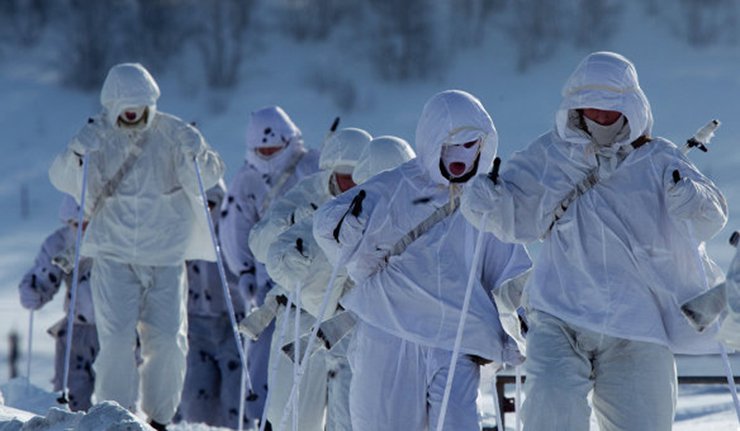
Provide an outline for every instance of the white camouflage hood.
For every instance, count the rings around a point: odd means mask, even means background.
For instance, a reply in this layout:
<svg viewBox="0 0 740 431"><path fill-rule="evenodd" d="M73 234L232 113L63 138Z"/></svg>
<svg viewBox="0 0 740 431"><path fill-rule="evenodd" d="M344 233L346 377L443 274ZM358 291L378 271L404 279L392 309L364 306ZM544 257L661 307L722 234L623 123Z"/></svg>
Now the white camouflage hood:
<svg viewBox="0 0 740 431"><path fill-rule="evenodd" d="M497 133L491 118L478 99L466 92L458 90L447 90L433 96L426 104L417 125L416 134L416 148L419 160L434 182L447 186L450 182L443 176L439 168L442 146L446 144L461 144L481 138L481 152L476 174L484 173L489 170L496 155L498 142Z"/></svg>
<svg viewBox="0 0 740 431"><path fill-rule="evenodd" d="M269 106L251 113L246 133L246 149L245 160L263 174L285 169L294 156L305 151L300 129L296 126L284 110L278 106ZM260 157L255 150L262 147L272 147L275 146L286 146L281 151L268 158Z"/></svg>
<svg viewBox="0 0 740 431"><path fill-rule="evenodd" d="M321 150L319 161L319 170L333 170L338 167L348 167L353 169L357 164L360 155L363 150L372 139L372 136L364 130L357 128L345 128L337 131L328 139Z"/></svg>
<svg viewBox="0 0 740 431"><path fill-rule="evenodd" d="M585 58L568 79L562 90L563 99L556 115L556 131L561 139L573 142L585 142L586 138L579 132L568 127L568 114L570 110L588 108L621 112L627 118L630 129L629 137L623 141L616 143L618 147L630 143L642 135L650 135L653 123L650 104L639 85L637 73L633 64L623 56L612 52L595 52Z"/></svg>
<svg viewBox="0 0 740 431"><path fill-rule="evenodd" d="M381 136L375 138L367 144L360 155L356 166L352 174L353 179L356 184L360 184L378 173L394 168L417 156L406 140L393 136Z"/></svg>
<svg viewBox="0 0 740 431"><path fill-rule="evenodd" d="M156 103L160 95L160 91L156 82L149 72L139 63L122 63L111 68L106 78L101 91L100 101L105 109L106 118L113 127L117 127L117 119L125 108L144 106L148 107L148 120L145 128L150 126L156 112Z"/></svg>

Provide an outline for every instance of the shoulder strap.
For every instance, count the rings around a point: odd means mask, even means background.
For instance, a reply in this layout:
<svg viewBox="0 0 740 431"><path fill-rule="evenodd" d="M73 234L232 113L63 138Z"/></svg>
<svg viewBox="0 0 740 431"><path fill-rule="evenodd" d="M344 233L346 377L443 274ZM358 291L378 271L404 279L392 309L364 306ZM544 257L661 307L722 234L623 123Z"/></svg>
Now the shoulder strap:
<svg viewBox="0 0 740 431"><path fill-rule="evenodd" d="M287 167L271 189L269 191L262 203L260 214L264 214L273 200L281 190L284 185L294 173L300 161L306 153L299 152L291 161L291 162Z"/></svg>
<svg viewBox="0 0 740 431"><path fill-rule="evenodd" d="M104 184L99 195L95 198L93 206L91 211L90 218L96 214L105 199L113 195L123 179L129 172L143 151L144 145L146 141L143 136L139 136L138 140L134 142L128 155L109 181Z"/></svg>
<svg viewBox="0 0 740 431"><path fill-rule="evenodd" d="M553 212L553 219L547 230L543 236L543 238L550 232L556 223L568 209L571 204L587 191L597 184L599 180L597 173L599 168L595 168L590 170L584 179L579 183L575 187ZM652 140L653 139L646 135L642 135L630 144L635 149L639 148Z"/></svg>
<svg viewBox="0 0 740 431"><path fill-rule="evenodd" d="M436 210L418 225L401 238L391 249L385 258L386 263L390 257L402 254L408 246L438 223L440 222L449 216L458 208L460 199L459 196L453 196L448 203Z"/></svg>

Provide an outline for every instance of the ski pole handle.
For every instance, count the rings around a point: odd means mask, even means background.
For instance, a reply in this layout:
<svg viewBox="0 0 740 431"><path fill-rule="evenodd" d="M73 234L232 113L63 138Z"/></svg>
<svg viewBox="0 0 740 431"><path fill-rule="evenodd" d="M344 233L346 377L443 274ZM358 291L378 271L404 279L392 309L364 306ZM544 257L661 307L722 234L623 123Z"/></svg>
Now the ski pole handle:
<svg viewBox="0 0 740 431"><path fill-rule="evenodd" d="M676 184L682 179L678 170L674 170L672 174L673 176L674 185L675 184Z"/></svg>
<svg viewBox="0 0 740 431"><path fill-rule="evenodd" d="M488 174L489 179L495 184L498 184L499 168L500 170L501 159L498 157L496 157L493 162L493 166L491 171Z"/></svg>
<svg viewBox="0 0 740 431"><path fill-rule="evenodd" d="M338 115L333 122L330 128L330 133L331 133L335 132L338 126L340 121L340 117Z"/></svg>
<svg viewBox="0 0 740 431"><path fill-rule="evenodd" d="M339 234L344 220L348 214L352 214L353 216L358 217L362 210L362 202L366 196L366 192L364 190L360 190L350 203L348 210L344 213L335 227L333 231L333 236L335 240L339 243Z"/></svg>
<svg viewBox="0 0 740 431"><path fill-rule="evenodd" d="M358 217L362 211L362 203L366 196L366 192L364 190L360 190L353 200L350 206L351 208L351 214L356 217Z"/></svg>
<svg viewBox="0 0 740 431"><path fill-rule="evenodd" d="M714 131L719 127L721 123L717 119L713 119L708 123L696 132L692 137L688 139L685 146L687 150L689 150L694 147L695 147L704 152L708 152L707 146L709 142L714 135Z"/></svg>

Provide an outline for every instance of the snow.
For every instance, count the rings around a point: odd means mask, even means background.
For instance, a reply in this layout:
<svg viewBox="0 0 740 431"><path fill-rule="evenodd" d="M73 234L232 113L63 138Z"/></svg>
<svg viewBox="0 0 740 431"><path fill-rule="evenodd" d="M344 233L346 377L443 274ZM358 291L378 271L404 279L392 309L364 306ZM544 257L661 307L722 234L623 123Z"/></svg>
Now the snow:
<svg viewBox="0 0 740 431"><path fill-rule="evenodd" d="M187 68L187 58L167 73L156 76L163 93L158 108L196 123L205 136L227 161L227 180L243 161L243 136L249 112L269 104L280 104L303 131L308 146L318 147L334 117L341 114L341 127L353 126L367 129L372 135L395 134L413 143L417 118L425 101L436 92L450 88L462 88L478 96L494 118L500 137L500 155L504 159L550 127L565 79L589 50L561 47L551 59L522 74L517 75L512 44L504 32L502 18L496 17L481 46L458 52L448 70L425 82L382 83L360 58L348 57L346 42L333 39L322 43L298 44L272 33L259 56L249 60L240 86L228 92L212 92L203 87L199 64ZM0 166L0 199L3 203L0 218L0 365L6 366L8 353L6 338L11 331L19 332L23 354L20 365L24 375L30 318L28 311L21 308L17 296L17 285L45 237L59 225L56 212L61 198L49 183L46 173L51 161L85 120L99 110L98 93L83 93L63 87L58 76L47 68L43 49L0 51L0 128L3 132ZM643 16L640 2L626 2L622 28L614 38L594 49L616 50L634 61L655 116L655 135L665 136L680 145L711 118L722 120L708 154L693 152L690 157L725 193L731 209L728 226L708 244L708 250L722 268L727 268L734 251L726 244L731 232L740 228L740 188L738 182L740 123L736 118L740 110L740 49L736 46L718 45L694 49L676 38L667 24L652 16ZM5 402L0 404L0 430L20 429L9 417L26 424L24 429L54 430L89 424L94 430L114 421L137 420L113 404L105 404L84 418L55 408L50 381L53 371L54 342L44 331L62 316L62 294L33 315L31 379L33 397L25 396L25 380L10 380L5 370L0 370L0 390ZM723 385L692 385L680 387L675 430L737 430L737 421L728 389ZM353 112L342 112L329 96L306 84L311 75L327 74L354 83L358 101ZM495 422L490 394L491 375L484 373L480 394L484 424ZM201 424L179 424L174 430L214 430ZM46 417L46 422L32 420L29 412ZM507 429L513 429L514 415L508 414ZM28 214L24 216L24 195L28 201ZM697 367L706 370L708 361Z"/></svg>

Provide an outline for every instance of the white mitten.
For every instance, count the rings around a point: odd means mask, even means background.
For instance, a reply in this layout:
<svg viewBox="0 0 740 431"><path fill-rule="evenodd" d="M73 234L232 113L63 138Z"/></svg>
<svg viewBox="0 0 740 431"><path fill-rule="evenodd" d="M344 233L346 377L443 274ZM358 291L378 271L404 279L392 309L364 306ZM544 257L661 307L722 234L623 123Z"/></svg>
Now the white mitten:
<svg viewBox="0 0 740 431"><path fill-rule="evenodd" d="M667 189L666 196L667 204L669 212L673 215L680 218L689 218L693 216L701 203L700 194L696 184L690 178L684 177Z"/></svg>
<svg viewBox="0 0 740 431"><path fill-rule="evenodd" d="M481 229L484 222L484 216L494 208L502 197L504 190L502 186L494 184L487 175L477 175L465 185L461 199L461 211L467 220L477 228Z"/></svg>
<svg viewBox="0 0 740 431"><path fill-rule="evenodd" d="M23 279L19 286L20 302L23 307L30 310L36 310L40 308L43 303L41 294L38 289L38 286L35 274L29 272Z"/></svg>

